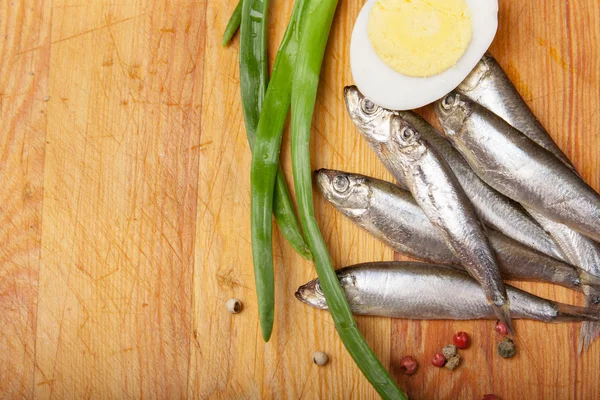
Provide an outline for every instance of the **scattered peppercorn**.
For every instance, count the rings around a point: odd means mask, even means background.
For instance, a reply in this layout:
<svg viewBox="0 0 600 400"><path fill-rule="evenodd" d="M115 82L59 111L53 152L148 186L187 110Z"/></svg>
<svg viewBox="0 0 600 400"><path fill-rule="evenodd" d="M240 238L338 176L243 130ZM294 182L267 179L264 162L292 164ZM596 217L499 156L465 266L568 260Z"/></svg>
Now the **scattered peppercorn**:
<svg viewBox="0 0 600 400"><path fill-rule="evenodd" d="M508 329L505 323L503 322L498 322L496 325L495 330L499 333L503 335L507 335L508 333Z"/></svg>
<svg viewBox="0 0 600 400"><path fill-rule="evenodd" d="M446 361L445 368L449 369L450 370L454 370L460 363L460 355L457 354L455 355Z"/></svg>
<svg viewBox="0 0 600 400"><path fill-rule="evenodd" d="M239 299L231 298L233 299L229 299L226 303L226 307L227 311L233 314L235 314L239 313L242 309L242 303Z"/></svg>
<svg viewBox="0 0 600 400"><path fill-rule="evenodd" d="M453 341L456 346L460 349L466 349L470 344L470 339L467 333L462 331L457 333L453 336Z"/></svg>
<svg viewBox="0 0 600 400"><path fill-rule="evenodd" d="M432 361L432 365L436 366L437 367L443 367L446 362L446 359L443 354L439 353L436 353L433 358Z"/></svg>
<svg viewBox="0 0 600 400"><path fill-rule="evenodd" d="M326 353L322 352L314 352L312 356L312 359L315 364L319 366L322 366L328 363L328 357Z"/></svg>
<svg viewBox="0 0 600 400"><path fill-rule="evenodd" d="M501 400L501 398L493 394L487 394L483 396L482 400Z"/></svg>
<svg viewBox="0 0 600 400"><path fill-rule="evenodd" d="M406 356L401 359L400 363L400 367L403 373L407 375L411 375L415 373L418 367L418 364L416 360L411 356Z"/></svg>
<svg viewBox="0 0 600 400"><path fill-rule="evenodd" d="M455 345L449 344L451 345L447 345L442 349L442 353L447 361L449 359L451 358L457 354L457 348Z"/></svg>
<svg viewBox="0 0 600 400"><path fill-rule="evenodd" d="M505 338L502 342L498 344L497 349L499 355L504 358L511 358L515 356L516 352L516 346L513 340L508 338Z"/></svg>

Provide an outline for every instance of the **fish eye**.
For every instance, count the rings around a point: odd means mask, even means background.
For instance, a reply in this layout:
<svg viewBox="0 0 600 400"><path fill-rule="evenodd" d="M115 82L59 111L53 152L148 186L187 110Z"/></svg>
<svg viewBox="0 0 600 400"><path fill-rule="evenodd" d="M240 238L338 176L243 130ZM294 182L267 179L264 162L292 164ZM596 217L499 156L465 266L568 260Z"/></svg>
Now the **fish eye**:
<svg viewBox="0 0 600 400"><path fill-rule="evenodd" d="M369 114L369 115L374 113L377 111L378 107L376 104L366 98L361 101L361 108L364 113Z"/></svg>
<svg viewBox="0 0 600 400"><path fill-rule="evenodd" d="M416 133L413 128L405 127L401 130L400 134L405 141L407 141L415 137Z"/></svg>
<svg viewBox="0 0 600 400"><path fill-rule="evenodd" d="M350 185L349 179L345 176L341 175L336 175L334 178L332 183L335 190L342 193L348 190L348 189Z"/></svg>
<svg viewBox="0 0 600 400"><path fill-rule="evenodd" d="M457 100L456 95L451 93L451 94L446 95L442 101L442 107L447 110L451 108L456 104Z"/></svg>

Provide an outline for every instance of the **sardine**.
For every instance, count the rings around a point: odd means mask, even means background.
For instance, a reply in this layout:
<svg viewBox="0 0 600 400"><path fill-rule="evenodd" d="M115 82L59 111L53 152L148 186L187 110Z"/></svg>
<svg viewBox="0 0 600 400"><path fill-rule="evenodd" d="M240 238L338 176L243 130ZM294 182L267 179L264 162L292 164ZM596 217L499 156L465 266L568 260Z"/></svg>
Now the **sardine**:
<svg viewBox="0 0 600 400"><path fill-rule="evenodd" d="M501 321L505 322L512 333L512 326L509 313L509 302L497 262L486 235L485 229L466 194L449 166L436 150L420 135L413 126L397 115L393 115L387 123L390 127L387 132L383 129L375 132L361 130L362 134L383 161L395 178L405 183L418 204L439 232L450 249L469 273L478 281ZM347 104L351 114L361 112L374 117L381 113L381 109L366 98L357 105L360 111L356 110L351 104ZM348 103L348 89L346 89L346 98Z"/></svg>
<svg viewBox="0 0 600 400"><path fill-rule="evenodd" d="M414 126L421 136L427 140L440 154L449 165L477 212L487 225L528 246L545 254L564 261L564 257L560 249L552 239L536 221L523 209L521 205L501 194L481 180L458 151L432 126L419 115L411 111L398 111L399 116Z"/></svg>
<svg viewBox="0 0 600 400"><path fill-rule="evenodd" d="M527 105L514 86L505 72L491 54L486 53L465 80L457 87L456 91L470 98L499 116L540 146L551 152L568 167L574 170L572 163L553 140L547 131L541 124Z"/></svg>
<svg viewBox="0 0 600 400"><path fill-rule="evenodd" d="M328 201L353 222L397 251L414 258L437 264L450 265L456 268L462 268L460 260L451 252L440 234L423 212L410 193L391 183L366 176L338 171L321 169L315 172L317 186ZM502 278L523 281L535 281L552 283L587 293L600 289L600 279L580 271L572 266L529 248L509 238L497 231L488 229L488 238L497 258Z"/></svg>
<svg viewBox="0 0 600 400"><path fill-rule="evenodd" d="M456 90L493 112L539 145L554 154L558 159L576 172L574 167L563 152L559 148L531 111L497 61L487 52L467 78L458 86ZM553 238L560 248L567 261L590 274L596 276L600 276L600 245L587 237L561 223L556 222L542 215L534 210L530 210L531 214ZM589 345L600 333L600 323L584 322L581 329L579 350L587 349ZM586 307L599 303L597 295L589 294L586 297Z"/></svg>
<svg viewBox="0 0 600 400"><path fill-rule="evenodd" d="M534 210L529 210L532 215L553 237L555 241L559 244L569 262L594 277L600 277L600 244L563 224L554 221L540 214ZM600 322L584 322L581 327L579 345L579 352L587 350L592 341L600 335ZM600 292L596 289L590 287L583 290L586 294L585 303L585 307L593 307L600 311Z"/></svg>
<svg viewBox="0 0 600 400"><path fill-rule="evenodd" d="M380 262L362 264L337 270L337 275L353 313L361 315L370 315L397 318L434 320L438 319L455 320L494 319L495 313L483 294L477 282L467 274L441 266L410 262ZM554 302L507 285L507 291L510 298L511 315L515 318L536 320L546 322L591 321L600 321L600 313L596 310ZM300 301L319 309L328 309L318 278L300 287L295 294Z"/></svg>
<svg viewBox="0 0 600 400"><path fill-rule="evenodd" d="M564 224L596 240L600 240L600 196L574 172L566 166L551 153L528 138L501 118L482 106L455 92L453 92L436 102L435 111L451 142L464 157L479 177L500 192L547 217Z"/></svg>
<svg viewBox="0 0 600 400"><path fill-rule="evenodd" d="M457 178L479 215L487 225L524 244L551 256L564 261L563 255L549 236L523 209L519 204L501 194L481 180L472 170L464 159L439 132L417 114L411 111L394 111L379 107L366 99L355 86L347 86L345 90L345 98L348 111L354 123L365 137L380 138L385 141L389 136L391 118L395 115L399 115L405 120L414 125L419 132L444 158ZM375 141L368 142L388 169L401 172L401 168L394 164L396 160L386 158L381 152L381 146ZM404 176L397 174L396 178L400 187L407 189L407 184Z"/></svg>

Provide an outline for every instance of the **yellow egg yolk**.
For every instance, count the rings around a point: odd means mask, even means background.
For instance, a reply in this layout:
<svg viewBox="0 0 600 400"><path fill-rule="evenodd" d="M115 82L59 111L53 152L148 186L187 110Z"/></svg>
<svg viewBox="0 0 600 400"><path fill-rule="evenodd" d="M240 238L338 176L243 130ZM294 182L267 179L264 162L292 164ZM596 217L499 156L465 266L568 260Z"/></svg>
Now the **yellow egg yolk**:
<svg viewBox="0 0 600 400"><path fill-rule="evenodd" d="M387 65L402 74L415 77L425 77L438 74L455 65L465 52L471 40L472 34L471 13L465 0L377 0L370 13L368 24L368 35L378 57Z"/></svg>

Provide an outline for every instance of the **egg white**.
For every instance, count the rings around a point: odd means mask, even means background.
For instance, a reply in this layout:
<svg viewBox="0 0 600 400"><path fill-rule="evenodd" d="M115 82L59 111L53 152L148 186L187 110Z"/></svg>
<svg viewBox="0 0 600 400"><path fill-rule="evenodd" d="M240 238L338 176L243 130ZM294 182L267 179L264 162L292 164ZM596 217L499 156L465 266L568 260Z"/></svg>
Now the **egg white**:
<svg viewBox="0 0 600 400"><path fill-rule="evenodd" d="M437 100L456 88L472 70L490 46L495 36L498 25L498 0L465 0L471 11L472 31L472 39L465 52L456 65L439 74L423 78L406 76L396 71L384 63L378 56L369 38L367 26L371 9L378 0L368 0L363 7L355 23L351 39L350 50L350 61L353 78L358 89L369 99L380 106L394 110L407 110L421 107Z"/></svg>

